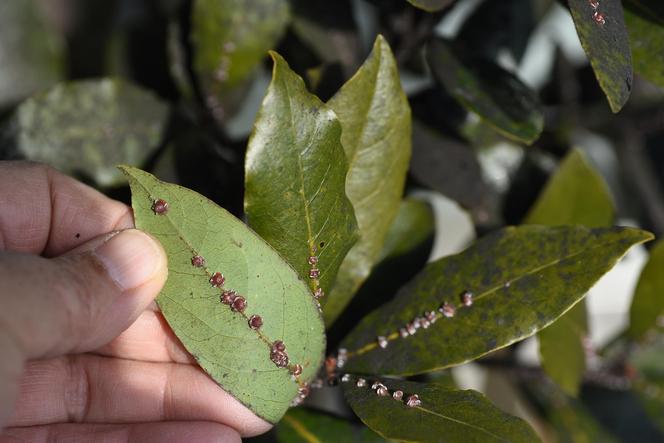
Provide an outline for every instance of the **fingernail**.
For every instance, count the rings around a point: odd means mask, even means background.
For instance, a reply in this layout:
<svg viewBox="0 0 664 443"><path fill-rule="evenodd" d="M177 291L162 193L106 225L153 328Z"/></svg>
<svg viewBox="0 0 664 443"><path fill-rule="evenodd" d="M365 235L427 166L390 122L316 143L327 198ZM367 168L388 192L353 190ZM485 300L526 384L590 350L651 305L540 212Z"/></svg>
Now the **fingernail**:
<svg viewBox="0 0 664 443"><path fill-rule="evenodd" d="M115 235L95 250L95 254L106 268L109 275L123 291L141 286L152 278L163 265L164 259L164 253L160 245L150 236L136 229L127 229Z"/></svg>

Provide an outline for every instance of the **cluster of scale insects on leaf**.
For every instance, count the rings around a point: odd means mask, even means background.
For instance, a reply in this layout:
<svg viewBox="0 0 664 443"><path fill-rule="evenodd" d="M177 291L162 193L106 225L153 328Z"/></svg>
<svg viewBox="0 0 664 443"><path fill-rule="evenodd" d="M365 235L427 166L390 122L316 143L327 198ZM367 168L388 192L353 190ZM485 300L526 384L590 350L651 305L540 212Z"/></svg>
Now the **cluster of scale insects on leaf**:
<svg viewBox="0 0 664 443"><path fill-rule="evenodd" d="M249 328L256 331L261 339L268 345L270 360L279 368L287 368L291 375L294 381L299 382L298 395L294 401L294 404L298 404L304 400L309 392L309 386L305 383L301 383L298 379L303 370L302 365L298 364L292 364L286 351L286 345L282 340L270 341L260 330L263 325L263 320L261 316L257 314L245 315L248 305L247 299L234 290L225 288L226 279L221 272L210 273L206 267L206 261L204 257L192 251L191 265L197 268L203 268L208 275L210 286L222 290L219 299L220 303L228 306L230 310L243 316L247 322ZM153 200L152 209L156 215L165 215L169 209L168 203L162 199ZM309 263L315 265L318 261L311 259L316 257L309 257Z"/></svg>
<svg viewBox="0 0 664 443"><path fill-rule="evenodd" d="M458 308L451 302L443 301L437 310L426 311L422 316L418 316L397 331L385 336L378 336L375 342L355 352L350 352L344 348L340 348L336 355L328 356L325 362L325 368L328 385L334 386L337 382L337 373L345 364L348 358L378 347L385 350L391 341L400 338L406 338L417 333L421 329L427 329L440 318L451 318L455 316L458 309L469 308L474 304L474 294L470 290L465 290L458 296L462 305ZM395 400L403 401L406 406L411 407L421 406L421 401L418 394L411 394L405 397L403 391L396 390L390 394L389 389L379 381L374 381L370 387L379 396L386 396L391 395ZM358 389L369 385L365 378L357 378L355 384ZM341 382L350 382L354 376L350 374L344 374L341 378ZM312 387L322 387L322 380L318 379L312 383Z"/></svg>
<svg viewBox="0 0 664 443"><path fill-rule="evenodd" d="M606 23L606 19L603 13L599 11L600 4L599 0L588 0L589 5L593 11L592 17L595 22L600 25L604 25Z"/></svg>

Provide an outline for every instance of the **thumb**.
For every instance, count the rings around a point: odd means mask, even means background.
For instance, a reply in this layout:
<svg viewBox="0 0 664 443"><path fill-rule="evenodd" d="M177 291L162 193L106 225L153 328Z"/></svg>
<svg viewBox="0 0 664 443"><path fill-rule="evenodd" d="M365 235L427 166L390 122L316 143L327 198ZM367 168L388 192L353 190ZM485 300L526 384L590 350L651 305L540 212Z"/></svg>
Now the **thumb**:
<svg viewBox="0 0 664 443"><path fill-rule="evenodd" d="M20 254L5 253L0 255L0 305L4 307L0 312L0 321L26 359L43 358L67 353L89 351L109 342L130 325L155 297L165 282L167 274L166 256L160 244L150 236L138 230L130 229L94 239L71 252L53 259Z"/></svg>

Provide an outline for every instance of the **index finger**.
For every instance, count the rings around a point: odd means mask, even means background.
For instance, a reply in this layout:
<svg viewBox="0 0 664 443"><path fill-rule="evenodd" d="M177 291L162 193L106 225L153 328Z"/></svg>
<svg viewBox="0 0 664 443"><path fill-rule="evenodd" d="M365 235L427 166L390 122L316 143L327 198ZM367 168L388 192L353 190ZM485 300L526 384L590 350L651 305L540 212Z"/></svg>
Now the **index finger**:
<svg viewBox="0 0 664 443"><path fill-rule="evenodd" d="M133 218L130 208L123 204L107 197L94 189L43 164L19 161L0 161L0 250L6 250L51 256L56 256L68 251L104 233L133 227Z"/></svg>

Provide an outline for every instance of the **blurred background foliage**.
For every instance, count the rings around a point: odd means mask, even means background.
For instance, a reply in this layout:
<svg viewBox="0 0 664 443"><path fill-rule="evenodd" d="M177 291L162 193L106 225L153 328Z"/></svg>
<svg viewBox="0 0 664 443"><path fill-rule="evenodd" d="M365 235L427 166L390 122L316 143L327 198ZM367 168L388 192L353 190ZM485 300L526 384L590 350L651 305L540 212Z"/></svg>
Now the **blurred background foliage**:
<svg viewBox="0 0 664 443"><path fill-rule="evenodd" d="M463 249L475 237L505 225L529 222L543 224L636 225L660 235L664 230L664 10L661 0L622 0L608 0L600 0L606 18L589 14L589 0L407 0L2 0L0 10L0 159L26 158L48 163L126 202L129 193L114 165L130 163L202 193L242 218L244 154L253 121L270 78L269 48L279 52L321 100L328 100L362 63L380 32L392 47L413 114L413 151L403 203L376 268L329 333L331 347L368 312L387 299L428 261ZM663 248L661 243L636 249L592 290L587 300L534 338L457 369L425 378L485 392L500 408L527 419L546 441L664 441L664 393ZM357 419L342 401L336 387L314 391L310 410L292 412L265 440L304 441L302 428L323 441L370 441L376 437L357 427ZM600 20L618 20L608 29Z"/></svg>

